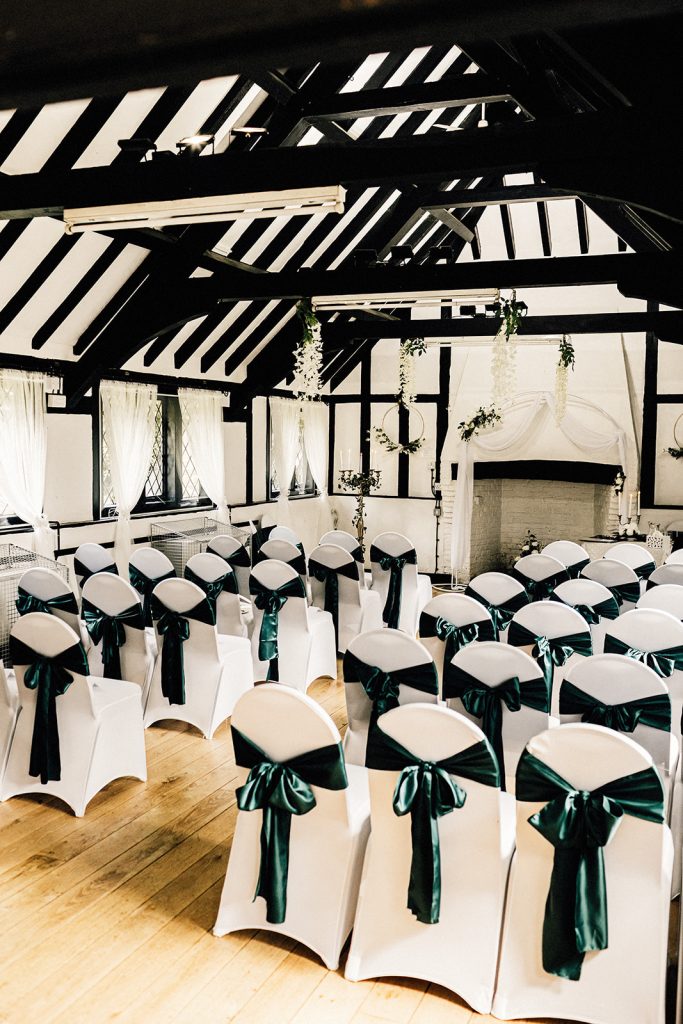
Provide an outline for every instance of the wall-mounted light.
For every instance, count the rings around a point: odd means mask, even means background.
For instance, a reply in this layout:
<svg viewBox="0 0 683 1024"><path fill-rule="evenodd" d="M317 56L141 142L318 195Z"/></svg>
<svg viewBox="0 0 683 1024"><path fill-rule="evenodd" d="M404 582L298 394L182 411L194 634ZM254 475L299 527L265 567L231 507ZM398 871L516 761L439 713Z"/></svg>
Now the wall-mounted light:
<svg viewBox="0 0 683 1024"><path fill-rule="evenodd" d="M214 152L214 146L215 136L210 133L199 133L179 139L176 145L179 152L189 151L198 153L203 150L206 146L210 144L212 153Z"/></svg>

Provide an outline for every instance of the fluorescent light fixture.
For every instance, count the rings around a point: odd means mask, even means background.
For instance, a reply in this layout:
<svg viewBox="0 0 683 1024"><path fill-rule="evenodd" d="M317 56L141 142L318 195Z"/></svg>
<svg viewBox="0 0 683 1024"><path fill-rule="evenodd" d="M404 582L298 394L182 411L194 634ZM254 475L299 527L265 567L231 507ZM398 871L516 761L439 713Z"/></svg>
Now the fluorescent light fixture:
<svg viewBox="0 0 683 1024"><path fill-rule="evenodd" d="M250 219L323 213L343 213L346 191L341 185L327 187L191 198L187 199L73 209L64 209L65 233L70 234L93 230L114 230L146 227L156 228L174 225L220 222L246 218Z"/></svg>
<svg viewBox="0 0 683 1024"><path fill-rule="evenodd" d="M404 292L340 296L318 296L312 298L312 305L319 310L336 310L347 311L368 309L399 308L451 308L463 305L484 305L499 301L499 289L478 289L456 291L434 290L408 293Z"/></svg>

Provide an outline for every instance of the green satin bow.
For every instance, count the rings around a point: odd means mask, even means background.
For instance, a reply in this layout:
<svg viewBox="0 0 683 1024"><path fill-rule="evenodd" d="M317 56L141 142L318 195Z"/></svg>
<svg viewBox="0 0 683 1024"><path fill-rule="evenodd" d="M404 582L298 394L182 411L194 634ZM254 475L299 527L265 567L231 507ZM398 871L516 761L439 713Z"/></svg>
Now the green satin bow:
<svg viewBox="0 0 683 1024"><path fill-rule="evenodd" d="M562 582L567 581L570 577L568 571L564 568L550 576L538 581L532 579L526 576L513 567L512 576L524 586L530 602L535 602L544 600L549 598L556 587Z"/></svg>
<svg viewBox="0 0 683 1024"><path fill-rule="evenodd" d="M671 702L668 694L664 693L620 703L605 704L565 679L560 689L560 713L568 715L580 715L583 722L601 725L616 731L632 733L639 724L667 732L671 731Z"/></svg>
<svg viewBox="0 0 683 1024"><path fill-rule="evenodd" d="M368 665L348 650L344 656L343 667L345 683L360 683L373 704L372 724L378 717L399 705L399 691L402 684L429 694L438 695L439 689L438 676L435 664L430 662L387 672L376 666Z"/></svg>
<svg viewBox="0 0 683 1024"><path fill-rule="evenodd" d="M41 612L51 614L57 610L78 615L78 607L75 596L71 593L62 594L48 599L41 599L25 590L22 586L18 585L17 590L18 596L15 603L20 616L35 612Z"/></svg>
<svg viewBox="0 0 683 1024"><path fill-rule="evenodd" d="M477 622L458 626L441 616L435 616L423 611L420 618L419 633L421 638L436 637L444 643L444 675L452 659L459 650L475 641L486 641L495 639L492 621L488 618Z"/></svg>
<svg viewBox="0 0 683 1024"><path fill-rule="evenodd" d="M654 561L640 566L632 566L632 568L639 580L647 580L656 567Z"/></svg>
<svg viewBox="0 0 683 1024"><path fill-rule="evenodd" d="M347 563L335 568L325 565L311 557L309 561L309 575L324 584L324 610L331 614L333 620L337 649L339 649L339 575L356 582L358 578L358 571L355 562Z"/></svg>
<svg viewBox="0 0 683 1024"><path fill-rule="evenodd" d="M237 583L234 571L231 569L222 576L212 581L208 581L199 576L190 568L186 566L184 572L184 578L198 586L204 592L215 617L217 608L217 600L221 593L237 594L238 590Z"/></svg>
<svg viewBox="0 0 683 1024"><path fill-rule="evenodd" d="M143 596L143 610L144 622L146 627L152 626L153 620L151 603L152 593L157 584L163 580L176 577L175 568L155 578L150 578L134 566L130 564L129 569L130 584Z"/></svg>
<svg viewBox="0 0 683 1024"><path fill-rule="evenodd" d="M439 921L441 897L441 861L438 819L464 805L468 793L450 777L456 776L494 787L499 787L499 774L491 748L486 741L481 741L452 756L436 762L423 761L385 733L377 726L372 747L368 752L367 765L371 769L400 772L394 791L392 806L396 816L411 815L412 856L406 908L422 923L433 924Z"/></svg>
<svg viewBox="0 0 683 1024"><path fill-rule="evenodd" d="M249 584L250 592L254 597L254 605L263 612L259 636L258 655L260 661L269 663L266 679L278 681L279 677L278 620L280 611L290 597L306 598L305 586L301 577L297 576L287 581L278 588L268 589L251 574Z"/></svg>
<svg viewBox="0 0 683 1024"><path fill-rule="evenodd" d="M676 670L683 670L683 646L677 646L656 651L648 652L630 646L611 634L605 634L604 653L613 653L623 655L641 662L654 670L662 678L670 678Z"/></svg>
<svg viewBox="0 0 683 1024"><path fill-rule="evenodd" d="M514 646L532 646L532 656L537 662L543 673L548 688L552 690L553 674L553 666L564 666L571 655L576 653L586 657L592 655L592 643L590 633L572 634L554 638L538 636L514 620L510 625L508 636L508 643Z"/></svg>
<svg viewBox="0 0 683 1024"><path fill-rule="evenodd" d="M474 717L481 719L481 726L495 753L500 771L502 788L506 789L504 752L502 734L503 715L502 703L512 712L517 712L524 706L546 713L550 712L550 690L544 677L523 681L513 677L495 686L490 686L465 671L457 665L451 665L449 674L444 676L444 699L460 699L466 711Z"/></svg>
<svg viewBox="0 0 683 1024"><path fill-rule="evenodd" d="M466 586L465 595L475 599L486 608L491 617L493 625L493 640L499 640L501 631L508 626L517 610L529 603L529 599L525 589L499 605L491 604L487 601L470 586Z"/></svg>
<svg viewBox="0 0 683 1024"><path fill-rule="evenodd" d="M155 594L151 597L151 611L158 633L165 638L161 650L161 690L164 697L172 704L182 705L186 704L184 657L183 645L190 637L190 619L210 625L215 625L215 615L207 599L203 598L197 605L181 614L166 607Z"/></svg>
<svg viewBox="0 0 683 1024"><path fill-rule="evenodd" d="M619 608L616 598L613 596L592 606L584 604L576 604L566 601L554 592L549 599L575 609L584 619L589 624L598 624L602 618L613 620L619 617Z"/></svg>
<svg viewBox="0 0 683 1024"><path fill-rule="evenodd" d="M250 568L251 564L249 554L244 546L240 546L233 552L229 554L222 554L213 548L209 542L206 549L208 553L215 554L229 564L232 569L240 567L245 568Z"/></svg>
<svg viewBox="0 0 683 1024"><path fill-rule="evenodd" d="M118 571L117 566L113 562L98 569L92 569L86 566L76 557L74 557L74 571L76 576L81 577L81 587L93 575L103 572L107 572L113 574L118 575Z"/></svg>
<svg viewBox="0 0 683 1024"><path fill-rule="evenodd" d="M24 685L29 689L37 689L29 768L29 774L33 777L40 777L41 784L61 780L61 763L56 698L64 694L73 681L73 673L87 677L89 670L86 653L80 641L51 658L41 654L10 634L9 651L12 664L25 666Z"/></svg>
<svg viewBox="0 0 683 1024"><path fill-rule="evenodd" d="M612 594L620 608L626 602L636 604L640 597L640 586L638 582L628 582L620 585L609 585L605 584Z"/></svg>
<svg viewBox="0 0 683 1024"><path fill-rule="evenodd" d="M258 881L254 899L261 895L266 901L266 918L269 923L282 924L286 918L291 816L308 814L317 804L311 786L337 791L348 788L348 783L341 744L333 744L313 750L281 763L271 760L268 755L236 728L231 726L236 762L239 766L250 769L246 783L236 790L238 807L243 811L263 810L260 838L260 865Z"/></svg>
<svg viewBox="0 0 683 1024"><path fill-rule="evenodd" d="M590 558L586 558L565 567L568 574L571 579L579 578L584 568L590 563L591 559Z"/></svg>
<svg viewBox="0 0 683 1024"><path fill-rule="evenodd" d="M260 559L260 548L268 539L273 529L275 529L275 525L258 528L252 537L252 561L255 565Z"/></svg>
<svg viewBox="0 0 683 1024"><path fill-rule="evenodd" d="M542 956L544 971L571 980L579 980L585 952L608 948L608 912L603 849L612 838L626 813L659 824L664 822L662 781L654 767L612 781L592 791L577 790L539 759L524 750L517 770L516 797L519 801L548 801L541 810L527 820L555 849L554 860L543 925Z"/></svg>
<svg viewBox="0 0 683 1024"><path fill-rule="evenodd" d="M82 604L82 615L88 632L95 644L102 643L101 652L104 676L110 679L123 679L120 659L120 648L126 644L125 626L140 630L145 629L142 605L138 602L115 615L108 615L84 598Z"/></svg>
<svg viewBox="0 0 683 1024"><path fill-rule="evenodd" d="M390 573L388 590L383 613L383 620L389 628L399 629L399 625L402 595L403 569L408 564L415 565L417 561L416 551L412 548L398 556L390 556L372 544L370 552L370 558L371 562L380 564L381 569Z"/></svg>

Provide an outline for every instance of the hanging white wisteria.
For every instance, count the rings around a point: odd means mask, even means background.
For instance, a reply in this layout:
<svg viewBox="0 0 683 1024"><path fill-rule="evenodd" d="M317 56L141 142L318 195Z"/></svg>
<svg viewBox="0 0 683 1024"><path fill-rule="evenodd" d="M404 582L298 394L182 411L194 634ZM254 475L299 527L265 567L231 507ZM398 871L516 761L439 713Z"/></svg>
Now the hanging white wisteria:
<svg viewBox="0 0 683 1024"><path fill-rule="evenodd" d="M323 385L321 376L323 365L321 326L309 298L302 298L296 307L303 329L303 334L294 351L294 389L299 399L307 401L320 399Z"/></svg>
<svg viewBox="0 0 683 1024"><path fill-rule="evenodd" d="M556 367L555 388L555 419L558 426L564 417L567 405L568 385L569 370L574 368L575 362L575 352L570 336L564 335L559 346L559 359Z"/></svg>
<svg viewBox="0 0 683 1024"><path fill-rule="evenodd" d="M508 400L513 398L516 391L517 332L522 318L528 311L525 303L517 300L514 289L510 299L500 299L498 303L498 313L501 323L493 345L491 366L492 384L492 401L495 406L499 406Z"/></svg>

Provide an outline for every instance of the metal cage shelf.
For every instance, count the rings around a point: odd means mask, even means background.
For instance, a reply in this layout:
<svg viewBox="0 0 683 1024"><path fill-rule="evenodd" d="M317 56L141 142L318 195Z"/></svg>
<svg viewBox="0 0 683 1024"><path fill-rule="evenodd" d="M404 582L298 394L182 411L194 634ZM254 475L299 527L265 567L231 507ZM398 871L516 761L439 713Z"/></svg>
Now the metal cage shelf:
<svg viewBox="0 0 683 1024"><path fill-rule="evenodd" d="M12 627L19 617L16 607L19 581L26 570L39 567L52 569L60 574L69 585L69 570L65 565L14 544L0 544L0 658L8 668L11 664L9 653L9 636Z"/></svg>
<svg viewBox="0 0 683 1024"><path fill-rule="evenodd" d="M183 576L186 563L193 555L205 551L212 538L219 534L228 534L234 537L251 552L251 532L247 529L235 527L208 517L183 520L172 525L152 524L150 531L150 542L153 547L163 552L170 559L179 577Z"/></svg>

